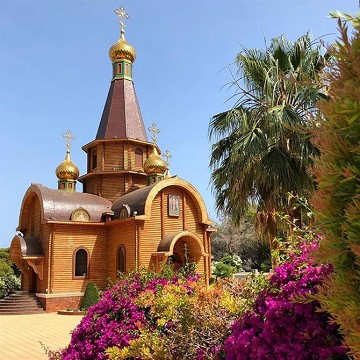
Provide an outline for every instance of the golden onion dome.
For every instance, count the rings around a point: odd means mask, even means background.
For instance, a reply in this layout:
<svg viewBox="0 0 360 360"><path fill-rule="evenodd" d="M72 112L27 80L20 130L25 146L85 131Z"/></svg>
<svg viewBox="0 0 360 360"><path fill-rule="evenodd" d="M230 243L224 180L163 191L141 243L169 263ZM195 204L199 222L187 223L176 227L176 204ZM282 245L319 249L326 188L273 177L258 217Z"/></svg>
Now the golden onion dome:
<svg viewBox="0 0 360 360"><path fill-rule="evenodd" d="M144 169L145 173L150 174L162 174L168 169L168 165L167 162L162 159L158 153L156 147L153 148L153 153L144 163Z"/></svg>
<svg viewBox="0 0 360 360"><path fill-rule="evenodd" d="M134 48L129 44L128 44L125 39L124 32L122 29L120 39L110 48L109 52L109 56L112 62L119 60L125 59L134 62L136 57L136 52Z"/></svg>
<svg viewBox="0 0 360 360"><path fill-rule="evenodd" d="M76 180L79 176L79 169L73 162L70 157L70 151L68 150L66 154L65 160L57 167L55 173L59 180Z"/></svg>

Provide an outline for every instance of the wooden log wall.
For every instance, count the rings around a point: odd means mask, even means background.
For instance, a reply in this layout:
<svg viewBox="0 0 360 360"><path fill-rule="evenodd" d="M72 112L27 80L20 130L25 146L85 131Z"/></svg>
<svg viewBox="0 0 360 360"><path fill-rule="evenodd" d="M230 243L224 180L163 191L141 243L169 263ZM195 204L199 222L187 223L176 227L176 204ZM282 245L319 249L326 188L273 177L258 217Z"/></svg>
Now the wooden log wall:
<svg viewBox="0 0 360 360"><path fill-rule="evenodd" d="M113 175L104 176L102 179L101 190L101 196L113 202L115 201L125 193L125 182L124 175L113 174L115 175L111 176Z"/></svg>
<svg viewBox="0 0 360 360"><path fill-rule="evenodd" d="M193 197L180 187L172 186L165 189L158 194L153 201L151 211L151 220L145 221L144 225L140 230L140 255L141 263L147 266L151 266L150 262L151 254L157 251L158 244L167 234L180 232L186 230L196 235L200 240L205 248L204 234L205 228L200 222L200 216L198 208ZM179 217L168 216L168 203L169 195L179 195ZM197 268L199 273L204 273L205 269L204 258L200 256ZM178 240L181 241L194 242L195 240L191 238ZM194 247L198 247L197 242Z"/></svg>
<svg viewBox="0 0 360 360"><path fill-rule="evenodd" d="M117 278L118 254L118 250L121 245L125 245L126 271L130 271L130 270L135 268L136 264L136 222L125 219L123 220L119 220L117 224L109 229L109 251L107 255L107 270L108 276L114 283Z"/></svg>
<svg viewBox="0 0 360 360"><path fill-rule="evenodd" d="M124 168L124 146L123 142L115 142L117 143L106 142L104 148L104 155L103 153L104 161L104 171L116 171L123 170Z"/></svg>
<svg viewBox="0 0 360 360"><path fill-rule="evenodd" d="M93 280L100 289L104 289L107 284L107 229L102 226L88 226L81 224L68 223L70 224L55 224L53 235L53 247L52 251L53 257L52 274L51 285L53 293L80 292L84 291L88 282ZM74 278L74 263L73 259L75 250L79 248L84 248L88 253L88 259L89 263L88 274L87 278Z"/></svg>

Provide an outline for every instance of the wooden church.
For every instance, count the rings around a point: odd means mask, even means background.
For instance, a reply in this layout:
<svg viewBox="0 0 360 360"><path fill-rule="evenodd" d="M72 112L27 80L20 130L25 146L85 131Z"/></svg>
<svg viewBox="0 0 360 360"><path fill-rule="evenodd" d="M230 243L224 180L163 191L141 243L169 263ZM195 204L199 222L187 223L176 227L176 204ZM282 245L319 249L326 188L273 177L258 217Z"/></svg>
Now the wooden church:
<svg viewBox="0 0 360 360"><path fill-rule="evenodd" d="M188 182L175 176L170 176L167 162L160 157L160 151L155 140L149 143L134 87L132 72L136 53L133 47L125 40L123 19L127 16L122 7L115 11L120 18L121 38L110 48L109 55L112 62L112 80L103 112L95 139L81 148L87 153L87 173L79 177L79 169L72 161L70 155L71 132L64 135L68 140L65 160L57 167L58 189L53 189L37 184L32 184L25 193L21 206L17 235L11 240L10 257L22 271L22 290L35 293L47 311L69 308L78 308L88 282L94 281L100 289L106 288L109 280L115 281L119 273L142 267L158 269L170 258L175 267L182 267L187 257L196 263L198 271L207 283L211 274L211 259L210 236L212 229L204 202L197 190ZM83 193L76 191L76 181L83 183Z"/></svg>

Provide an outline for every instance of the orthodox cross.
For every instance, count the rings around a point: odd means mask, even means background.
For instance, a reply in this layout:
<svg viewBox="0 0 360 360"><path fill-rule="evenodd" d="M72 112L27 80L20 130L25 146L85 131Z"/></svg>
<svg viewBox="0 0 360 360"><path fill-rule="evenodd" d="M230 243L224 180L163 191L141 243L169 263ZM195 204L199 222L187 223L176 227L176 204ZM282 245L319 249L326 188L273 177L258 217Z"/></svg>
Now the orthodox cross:
<svg viewBox="0 0 360 360"><path fill-rule="evenodd" d="M166 150L164 154L163 155L166 159L167 164L169 165L169 159L173 157L172 156L170 152L168 151L170 150Z"/></svg>
<svg viewBox="0 0 360 360"><path fill-rule="evenodd" d="M62 137L67 139L66 141L67 151L70 151L71 147L71 141L76 139L77 138L73 135L72 134L70 129L68 129L66 133L62 134Z"/></svg>
<svg viewBox="0 0 360 360"><path fill-rule="evenodd" d="M148 129L151 133L152 131L152 137L151 137L153 142L155 143L153 144L157 144L157 141L156 134L159 134L160 132L160 131L157 127L155 123L153 123Z"/></svg>
<svg viewBox="0 0 360 360"><path fill-rule="evenodd" d="M119 9L115 9L114 11L119 17L119 22L121 26L121 32L124 32L124 30L126 26L124 22L125 19L129 19L129 15L125 12L125 10L123 6L120 6Z"/></svg>

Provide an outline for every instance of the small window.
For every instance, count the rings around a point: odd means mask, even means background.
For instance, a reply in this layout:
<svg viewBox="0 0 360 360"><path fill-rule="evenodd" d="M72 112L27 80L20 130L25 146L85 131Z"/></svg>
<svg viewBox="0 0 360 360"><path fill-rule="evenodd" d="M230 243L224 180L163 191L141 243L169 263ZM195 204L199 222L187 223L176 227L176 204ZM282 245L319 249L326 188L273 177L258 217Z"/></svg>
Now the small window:
<svg viewBox="0 0 360 360"><path fill-rule="evenodd" d="M118 65L118 74L122 74L122 65L120 62Z"/></svg>
<svg viewBox="0 0 360 360"><path fill-rule="evenodd" d="M75 260L75 273L75 277L86 277L88 274L88 254L86 250L81 248L76 251L74 256Z"/></svg>
<svg viewBox="0 0 360 360"><path fill-rule="evenodd" d="M129 64L126 64L125 67L125 71L126 75L129 75Z"/></svg>
<svg viewBox="0 0 360 360"><path fill-rule="evenodd" d="M121 219L128 218L130 215L130 207L126 204L124 204L120 210L119 214L119 218Z"/></svg>
<svg viewBox="0 0 360 360"><path fill-rule="evenodd" d="M126 271L126 251L125 244L124 246L123 244L119 246L117 254L117 273L122 272L120 273L125 273Z"/></svg>
<svg viewBox="0 0 360 360"><path fill-rule="evenodd" d="M97 152L98 151L94 150L92 152L92 164L91 168L94 169L97 167Z"/></svg>
<svg viewBox="0 0 360 360"><path fill-rule="evenodd" d="M135 166L138 167L142 167L143 165L143 150L140 148L136 148L135 151Z"/></svg>

